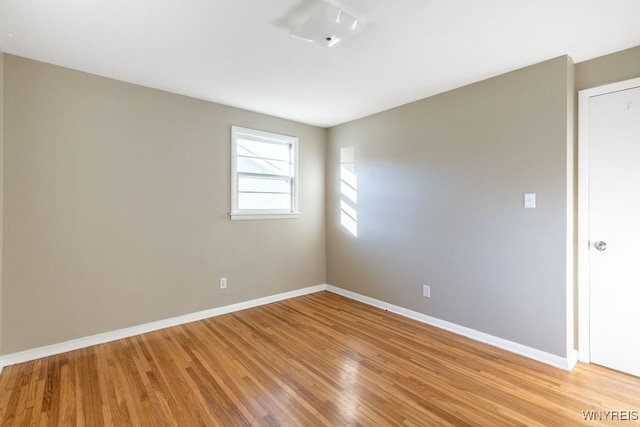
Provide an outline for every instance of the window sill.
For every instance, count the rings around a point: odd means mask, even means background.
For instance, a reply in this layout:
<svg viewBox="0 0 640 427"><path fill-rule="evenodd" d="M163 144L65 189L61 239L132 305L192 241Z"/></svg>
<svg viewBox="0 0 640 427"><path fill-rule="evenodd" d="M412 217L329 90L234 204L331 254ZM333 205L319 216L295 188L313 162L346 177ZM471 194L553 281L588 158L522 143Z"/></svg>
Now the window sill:
<svg viewBox="0 0 640 427"><path fill-rule="evenodd" d="M229 215L231 220L252 220L275 219L296 219L299 215L299 211L294 213L276 213L272 214L264 213L257 214L251 213L230 213Z"/></svg>

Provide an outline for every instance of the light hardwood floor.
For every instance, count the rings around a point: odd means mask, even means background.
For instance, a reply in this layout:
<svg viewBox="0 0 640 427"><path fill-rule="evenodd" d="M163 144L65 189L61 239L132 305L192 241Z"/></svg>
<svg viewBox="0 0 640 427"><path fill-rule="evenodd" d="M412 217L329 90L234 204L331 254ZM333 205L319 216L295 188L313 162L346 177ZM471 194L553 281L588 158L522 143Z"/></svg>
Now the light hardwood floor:
<svg viewBox="0 0 640 427"><path fill-rule="evenodd" d="M0 417L3 425L80 425L237 426L260 425L303 426L313 425L422 426L506 425L549 426L594 425L634 425L640 421L624 421L640 412L640 379L592 365L579 364L571 374L327 292L322 292L4 368L0 378ZM610 421L585 421L583 411L597 411L590 414Z"/></svg>

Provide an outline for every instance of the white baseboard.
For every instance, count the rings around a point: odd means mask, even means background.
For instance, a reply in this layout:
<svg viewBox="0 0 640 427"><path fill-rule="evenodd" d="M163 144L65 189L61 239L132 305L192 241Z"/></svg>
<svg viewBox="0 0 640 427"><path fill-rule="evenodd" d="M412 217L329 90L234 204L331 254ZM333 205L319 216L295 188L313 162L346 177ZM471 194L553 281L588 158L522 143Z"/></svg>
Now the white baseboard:
<svg viewBox="0 0 640 427"><path fill-rule="evenodd" d="M572 371L573 369L577 364L580 359L579 352L579 351L575 349L571 349L568 351L567 362L567 369L565 370Z"/></svg>
<svg viewBox="0 0 640 427"><path fill-rule="evenodd" d="M142 334L221 315L280 301L325 290L376 307L476 340L547 364L561 369L571 371L577 362L578 358L577 352L570 353L568 357L564 358L462 326L356 293L326 284L322 284L297 290L188 314L109 332L86 337L6 355L0 356L0 372L6 366L33 360Z"/></svg>
<svg viewBox="0 0 640 427"><path fill-rule="evenodd" d="M471 339L497 347L526 357L564 370L571 371L577 362L577 354L571 354L568 359L501 338L449 322L385 302L333 286L327 285L326 290L366 304L386 310L406 317L424 323L467 337Z"/></svg>
<svg viewBox="0 0 640 427"><path fill-rule="evenodd" d="M229 305L188 314L113 331L99 334L14 353L0 356L0 372L6 366L25 362L62 353L138 335L208 318L259 306L316 292L326 290L326 285L322 284L301 289Z"/></svg>

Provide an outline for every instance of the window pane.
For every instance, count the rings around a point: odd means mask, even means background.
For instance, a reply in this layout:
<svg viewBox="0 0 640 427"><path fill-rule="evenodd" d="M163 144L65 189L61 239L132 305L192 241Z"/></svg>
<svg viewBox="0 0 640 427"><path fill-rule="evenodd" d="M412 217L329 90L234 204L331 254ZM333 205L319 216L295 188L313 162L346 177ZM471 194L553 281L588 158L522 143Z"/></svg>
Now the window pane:
<svg viewBox="0 0 640 427"><path fill-rule="evenodd" d="M290 176L290 163L288 161L267 160L258 158L249 158L238 155L237 160L237 172L264 174L283 175Z"/></svg>
<svg viewBox="0 0 640 427"><path fill-rule="evenodd" d="M234 155L232 162L232 177L231 181L232 199L231 214L233 219L234 214L242 215L249 214L254 211L260 214L279 214L297 211L297 182L294 177L297 167L297 160L298 138L257 130L232 126L232 151Z"/></svg>
<svg viewBox="0 0 640 427"><path fill-rule="evenodd" d="M264 192L287 193L291 193L291 180L285 178L281 179L277 179L253 177L249 177L239 176L239 192Z"/></svg>
<svg viewBox="0 0 640 427"><path fill-rule="evenodd" d="M290 156L290 144L278 143L272 143L261 141L256 141L238 138L237 151L237 155L273 159L287 161L288 163Z"/></svg>
<svg viewBox="0 0 640 427"><path fill-rule="evenodd" d="M274 209L283 210L291 210L291 196L287 194L251 193L238 193L238 208L241 210L251 209L266 210Z"/></svg>

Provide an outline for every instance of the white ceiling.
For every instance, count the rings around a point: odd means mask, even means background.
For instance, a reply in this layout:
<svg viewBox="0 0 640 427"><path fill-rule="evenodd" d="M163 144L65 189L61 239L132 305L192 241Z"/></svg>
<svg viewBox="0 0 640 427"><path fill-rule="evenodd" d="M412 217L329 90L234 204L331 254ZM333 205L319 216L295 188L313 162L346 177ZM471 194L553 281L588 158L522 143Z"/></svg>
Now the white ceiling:
<svg viewBox="0 0 640 427"><path fill-rule="evenodd" d="M363 32L331 49L307 43L289 36L288 28L304 20L310 8L321 0L0 0L0 47L4 52L151 87L325 127L332 126L567 53L577 62L627 48L640 45L640 0L332 0L333 4L365 22L367 26Z"/></svg>

